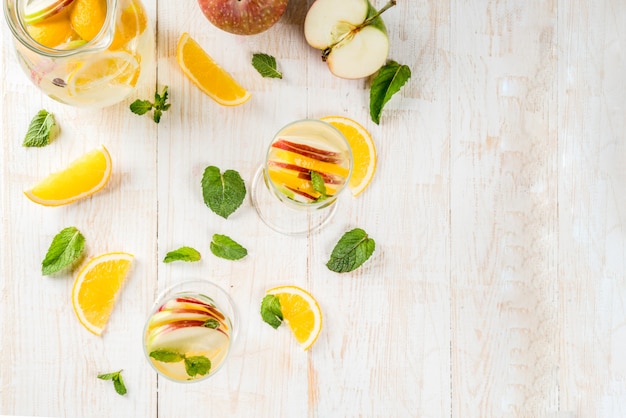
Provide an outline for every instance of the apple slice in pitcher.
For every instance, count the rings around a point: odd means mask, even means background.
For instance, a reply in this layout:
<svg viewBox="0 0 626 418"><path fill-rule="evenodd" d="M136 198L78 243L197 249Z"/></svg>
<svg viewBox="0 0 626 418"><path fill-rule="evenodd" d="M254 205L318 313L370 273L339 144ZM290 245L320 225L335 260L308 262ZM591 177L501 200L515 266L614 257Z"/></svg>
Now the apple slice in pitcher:
<svg viewBox="0 0 626 418"><path fill-rule="evenodd" d="M69 7L74 0L32 0L25 6L24 13L24 22L29 25L36 24L61 12L66 8Z"/></svg>

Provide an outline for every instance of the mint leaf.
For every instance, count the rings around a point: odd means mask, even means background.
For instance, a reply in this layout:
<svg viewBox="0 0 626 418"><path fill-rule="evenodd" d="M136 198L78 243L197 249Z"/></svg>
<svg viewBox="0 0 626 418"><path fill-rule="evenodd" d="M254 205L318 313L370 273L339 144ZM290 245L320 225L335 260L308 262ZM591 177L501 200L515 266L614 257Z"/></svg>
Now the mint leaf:
<svg viewBox="0 0 626 418"><path fill-rule="evenodd" d="M372 121L379 125L380 118L383 108L393 95L398 92L410 77L411 73L410 68L406 65L401 65L394 61L390 61L379 70L372 83L370 89L370 114Z"/></svg>
<svg viewBox="0 0 626 418"><path fill-rule="evenodd" d="M363 229L357 228L345 233L340 239L333 250L329 260L326 265L330 270L341 273L353 271L367 261L373 253L375 249L375 243L373 239L369 238L366 232Z"/></svg>
<svg viewBox="0 0 626 418"><path fill-rule="evenodd" d="M212 242L210 244L210 249L212 253L218 257L230 260L239 260L247 255L247 250L239 244L227 236L218 234L214 234L212 238Z"/></svg>
<svg viewBox="0 0 626 418"><path fill-rule="evenodd" d="M30 123L22 145L25 147L42 147L48 145L58 134L59 130L55 121L54 115L45 110L40 110L33 118Z"/></svg>
<svg viewBox="0 0 626 418"><path fill-rule="evenodd" d="M274 295L266 295L262 300L260 312L262 317L263 321L267 323L275 329L279 327L284 319L281 308L279 298Z"/></svg>
<svg viewBox="0 0 626 418"><path fill-rule="evenodd" d="M59 271L75 262L83 252L85 244L85 238L76 227L71 226L61 230L53 239L42 263L42 275L50 275Z"/></svg>
<svg viewBox="0 0 626 418"><path fill-rule="evenodd" d="M135 114L139 115L143 115L149 111L153 108L153 106L151 102L147 100L141 100L137 99L137 100L130 104L130 110Z"/></svg>
<svg viewBox="0 0 626 418"><path fill-rule="evenodd" d="M259 72L262 77L267 78L277 78L282 79L282 72L277 71L277 67L276 60L273 56L267 54L261 53L254 53L252 59L252 64L255 69Z"/></svg>
<svg viewBox="0 0 626 418"><path fill-rule="evenodd" d="M184 246L176 250L168 252L165 257L163 261L165 263L169 263L175 261L179 261L192 262L201 260L201 255L195 248Z"/></svg>
<svg viewBox="0 0 626 418"><path fill-rule="evenodd" d="M221 175L219 168L212 166L208 166L204 171L201 184L205 204L216 214L226 219L241 205L246 194L246 190L244 182L238 172L233 170L227 170Z"/></svg>
<svg viewBox="0 0 626 418"><path fill-rule="evenodd" d="M168 110L171 105L167 104L168 96L168 86L165 86L162 94L160 95L155 91L155 100L154 104L155 110L153 114L153 120L158 124L160 121L163 112Z"/></svg>
<svg viewBox="0 0 626 418"><path fill-rule="evenodd" d="M112 380L112 379L120 374L121 370L120 371L102 374L100 374L96 377L103 380Z"/></svg>
<svg viewBox="0 0 626 418"><path fill-rule="evenodd" d="M149 356L153 358L158 361L168 363L177 362L182 361L185 357L184 355L174 351L163 349L159 349L149 353Z"/></svg>
<svg viewBox="0 0 626 418"><path fill-rule="evenodd" d="M109 373L104 374L100 374L96 377L103 380L112 380L114 387L116 391L119 395L126 395L127 391L121 374L122 370L118 370L120 371Z"/></svg>
<svg viewBox="0 0 626 418"><path fill-rule="evenodd" d="M118 374L117 378L114 378L113 381L114 387L116 391L119 395L125 395L127 392L123 379L121 374Z"/></svg>
<svg viewBox="0 0 626 418"><path fill-rule="evenodd" d="M315 171L310 171L311 179L312 186L314 190L321 194L320 198L322 198L322 199L327 197L327 192L324 180L322 176L322 175Z"/></svg>
<svg viewBox="0 0 626 418"><path fill-rule="evenodd" d="M163 112L168 110L171 105L167 104L168 96L168 86L165 86L161 95L156 91L154 97L154 103L147 100L142 100L138 99L130 104L130 109L133 113L138 115L142 115L146 114L150 110L154 109L153 115L153 119L155 123L159 123Z"/></svg>
<svg viewBox="0 0 626 418"><path fill-rule="evenodd" d="M204 356L193 356L184 359L186 372L190 377L194 377L197 375L204 376L210 371L211 367L211 360Z"/></svg>
<svg viewBox="0 0 626 418"><path fill-rule="evenodd" d="M216 329L220 326L220 322L217 320L212 318L207 320L201 325L204 327L210 328L212 329Z"/></svg>

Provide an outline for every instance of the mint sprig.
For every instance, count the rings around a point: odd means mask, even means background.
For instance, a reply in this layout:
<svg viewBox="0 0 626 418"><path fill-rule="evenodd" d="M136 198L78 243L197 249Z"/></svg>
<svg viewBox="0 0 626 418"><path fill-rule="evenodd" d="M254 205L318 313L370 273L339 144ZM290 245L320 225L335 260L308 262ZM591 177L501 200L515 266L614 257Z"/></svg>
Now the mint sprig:
<svg viewBox="0 0 626 418"><path fill-rule="evenodd" d="M193 262L201 260L201 255L196 249L187 246L183 246L175 250L168 252L165 257L163 261L165 263L170 263L174 261L178 261Z"/></svg>
<svg viewBox="0 0 626 418"><path fill-rule="evenodd" d="M194 356L188 357L183 353L179 353L175 351L163 349L159 349L149 353L149 356L160 362L171 363L176 363L184 360L185 370L190 377L203 376L210 372L211 367L211 363L210 359L204 356Z"/></svg>
<svg viewBox="0 0 626 418"><path fill-rule="evenodd" d="M230 260L239 260L247 255L247 250L242 246L238 243L226 235L214 234L212 238L212 242L210 244L210 249L213 254L218 257Z"/></svg>
<svg viewBox="0 0 626 418"><path fill-rule="evenodd" d="M267 323L275 329L279 327L282 323L284 319L281 308L280 302L278 297L270 294L265 296L262 301L260 311L263 321Z"/></svg>
<svg viewBox="0 0 626 418"><path fill-rule="evenodd" d="M119 395L126 395L127 391L121 374L122 370L118 370L120 371L110 373L100 374L96 377L103 380L112 380L114 387L116 391Z"/></svg>
<svg viewBox="0 0 626 418"><path fill-rule="evenodd" d="M150 352L149 356L153 358L158 361L167 363L178 362L184 360L184 355L174 351L162 349L158 349Z"/></svg>
<svg viewBox="0 0 626 418"><path fill-rule="evenodd" d="M310 171L311 181L312 186L314 190L321 194L320 195L317 200L322 200L327 198L327 191L324 180L323 176L319 173L315 171Z"/></svg>
<svg viewBox="0 0 626 418"><path fill-rule="evenodd" d="M85 243L85 238L76 227L72 226L64 229L57 233L53 239L42 262L42 275L50 275L55 273L74 263L81 255L84 249Z"/></svg>
<svg viewBox="0 0 626 418"><path fill-rule="evenodd" d="M158 124L164 111L167 111L170 107L172 105L167 103L168 97L168 86L165 86L161 95L156 91L154 97L154 102L150 102L149 100L142 100L138 99L133 102L130 106L130 110L134 113L138 115L142 115L146 114L146 113L154 108L153 117L154 122Z"/></svg>
<svg viewBox="0 0 626 418"><path fill-rule="evenodd" d="M375 250L375 241L367 235L363 229L357 228L345 233L336 244L326 265L330 270L341 273L346 272L350 272L361 266L364 262L368 260Z"/></svg>
<svg viewBox="0 0 626 418"><path fill-rule="evenodd" d="M267 78L277 78L282 79L282 73L277 70L276 60L273 56L263 53L254 53L252 59L252 63L253 67L257 70L262 77Z"/></svg>
<svg viewBox="0 0 626 418"><path fill-rule="evenodd" d="M59 131L53 114L44 109L38 112L33 118L30 123L22 145L25 147L42 147L47 145L58 135Z"/></svg>
<svg viewBox="0 0 626 418"><path fill-rule="evenodd" d="M217 166L207 166L204 172L201 183L203 196L205 204L215 213L225 219L238 209L244 200L246 193L245 183L238 172L234 170L227 170L222 174Z"/></svg>
<svg viewBox="0 0 626 418"><path fill-rule="evenodd" d="M382 111L386 103L390 100L392 96L398 92L411 76L410 68L406 65L401 65L394 61L390 61L379 70L371 84L370 91L370 115L373 122L379 124Z"/></svg>

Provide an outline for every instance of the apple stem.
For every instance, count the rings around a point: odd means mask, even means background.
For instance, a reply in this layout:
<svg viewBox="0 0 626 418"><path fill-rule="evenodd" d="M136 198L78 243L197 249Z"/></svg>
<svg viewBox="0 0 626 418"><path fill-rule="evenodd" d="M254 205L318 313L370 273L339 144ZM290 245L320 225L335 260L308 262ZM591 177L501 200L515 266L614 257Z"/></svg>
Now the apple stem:
<svg viewBox="0 0 626 418"><path fill-rule="evenodd" d="M396 0L389 0L387 4L383 7L374 15L364 21L359 27L364 27L370 24L373 20L377 18L387 10L392 7L396 5Z"/></svg>

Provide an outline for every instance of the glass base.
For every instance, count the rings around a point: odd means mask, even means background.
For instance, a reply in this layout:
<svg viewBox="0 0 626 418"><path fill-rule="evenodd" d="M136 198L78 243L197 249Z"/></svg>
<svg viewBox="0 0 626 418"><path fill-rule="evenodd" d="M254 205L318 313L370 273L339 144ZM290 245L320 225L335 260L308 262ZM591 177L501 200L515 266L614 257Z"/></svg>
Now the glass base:
<svg viewBox="0 0 626 418"><path fill-rule="evenodd" d="M252 182L250 195L252 204L262 221L272 229L280 233L287 235L305 235L315 232L328 223L335 212L338 202L335 202L329 206L322 208L317 208L309 210L292 208L274 196L267 186L265 182L263 171L263 167L260 167L255 174Z"/></svg>

